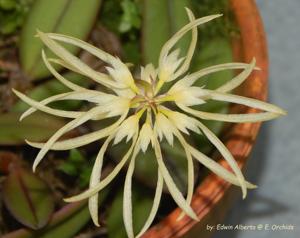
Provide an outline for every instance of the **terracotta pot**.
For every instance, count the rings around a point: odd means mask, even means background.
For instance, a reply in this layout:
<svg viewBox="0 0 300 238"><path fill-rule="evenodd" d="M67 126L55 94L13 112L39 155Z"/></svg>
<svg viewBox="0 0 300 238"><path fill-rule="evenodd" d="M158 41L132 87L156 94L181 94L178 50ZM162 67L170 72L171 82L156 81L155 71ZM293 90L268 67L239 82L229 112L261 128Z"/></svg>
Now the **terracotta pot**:
<svg viewBox="0 0 300 238"><path fill-rule="evenodd" d="M213 235L206 228L206 224L212 225L221 222L228 208L237 195L241 197L241 192L234 188L228 183L211 173L195 190L192 202L192 206L201 221L197 222L186 216L181 221L175 221L182 210L176 209L159 223L151 228L142 238L164 238L189 237L193 238L198 237L204 238ZM266 40L262 22L256 5L254 0L230 0L231 7L236 19L236 22L240 30L240 40L234 40L233 51L239 61L250 62L254 56L257 61L257 65L263 70L254 72L251 75L238 91L237 93L250 97L262 100L266 100L267 94L268 60ZM260 123L245 123L243 124L233 124L224 134L223 141L238 162L242 169L245 165L255 141L260 127ZM257 111L255 109L247 108L240 106L230 108L232 112L252 113ZM221 158L216 158L223 167L229 168L228 164Z"/></svg>

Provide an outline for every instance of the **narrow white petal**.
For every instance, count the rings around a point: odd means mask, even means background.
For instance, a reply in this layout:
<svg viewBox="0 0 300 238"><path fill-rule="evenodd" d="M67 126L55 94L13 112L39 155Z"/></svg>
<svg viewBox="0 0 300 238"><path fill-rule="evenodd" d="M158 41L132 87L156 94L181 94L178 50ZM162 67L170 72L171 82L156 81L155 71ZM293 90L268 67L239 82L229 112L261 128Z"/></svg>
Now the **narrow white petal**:
<svg viewBox="0 0 300 238"><path fill-rule="evenodd" d="M136 144L137 139L137 135L136 135L133 141L131 146L127 152L116 166L111 173L95 186L94 187L89 189L82 193L72 197L64 199L64 201L69 202L74 202L83 200L89 198L89 197L94 195L107 186L117 175L123 167L128 160Z"/></svg>
<svg viewBox="0 0 300 238"><path fill-rule="evenodd" d="M228 163L237 177L241 187L243 195L243 198L245 198L247 194L247 191L244 177L237 163L233 157L230 152L226 147L213 132L210 131L205 125L200 122L199 123L199 127L209 140L218 150L224 158Z"/></svg>
<svg viewBox="0 0 300 238"><path fill-rule="evenodd" d="M89 188L91 188L95 186L99 183L101 175L102 168L104 155L105 151L106 151L109 144L113 138L114 137L114 133L113 133L106 139L99 152L96 158L91 175L90 179ZM98 193L89 198L88 205L89 210L94 224L99 227L98 214Z"/></svg>
<svg viewBox="0 0 300 238"><path fill-rule="evenodd" d="M74 72L79 73L77 74L82 74L84 73L80 71L76 68L75 68L71 65L65 62L64 60L56 58L48 58L47 60L52 63L62 66L62 67Z"/></svg>
<svg viewBox="0 0 300 238"><path fill-rule="evenodd" d="M190 86L194 84L200 78L210 74L225 70L241 69L245 69L249 67L249 64L243 63L227 63L223 64L220 64L212 66L205 68L193 73L175 83L177 84L181 84L186 86Z"/></svg>
<svg viewBox="0 0 300 238"><path fill-rule="evenodd" d="M52 39L66 43L79 47L83 49L102 60L103 61L109 63L115 59L115 57L100 49L86 42L81 40L74 37L69 36L61 34L53 33L48 33L47 35Z"/></svg>
<svg viewBox="0 0 300 238"><path fill-rule="evenodd" d="M91 90L86 90L82 91L78 91L59 94L51 96L39 102L34 101L35 105L43 104L41 105L46 105L53 102L64 100L82 100L103 105L109 101L109 100L113 101L113 99L117 97L116 96L99 92ZM42 110L42 109L36 107L29 103L29 102L33 102L32 99L28 98L27 96L23 95L19 92L18 92L21 97L22 95L22 100L26 102L28 104L32 106L32 108L30 108L23 113L21 117L23 120L26 116L27 117L36 111L37 109ZM77 112L75 117L71 117L69 118L74 118L82 114L81 112ZM56 109L52 109L54 113L55 113ZM99 117L94 118L98 120Z"/></svg>
<svg viewBox="0 0 300 238"><path fill-rule="evenodd" d="M30 98L14 89L11 90L23 101L35 109L30 109L21 115L20 120L20 121L24 119L26 117L30 115L30 114L38 109L39 110L49 114L61 117L70 118L75 118L82 115L84 112L71 111L67 111L58 109L54 109L44 105L41 103Z"/></svg>
<svg viewBox="0 0 300 238"><path fill-rule="evenodd" d="M269 112L277 113L281 115L286 115L286 111L272 104L268 103L255 99L226 93L222 93L218 92L212 90L202 89L204 91L208 93L209 93L210 97L212 100L223 101L240 104L251 107L263 110Z"/></svg>
<svg viewBox="0 0 300 238"><path fill-rule="evenodd" d="M248 77L252 72L255 68L256 61L254 57L253 59L250 64L249 64L247 68L243 69L245 70L243 71L231 80L220 87L216 89L216 91L224 93L229 92L234 89L241 85Z"/></svg>
<svg viewBox="0 0 300 238"><path fill-rule="evenodd" d="M103 129L85 135L70 139L59 141L53 144L51 148L51 150L68 150L82 146L89 144L95 141L105 137L109 136L112 131L116 129L119 125L126 117L128 112L126 112L114 123L111 125ZM42 147L46 144L44 143L36 143L26 140L27 143L32 146L36 148L44 148Z"/></svg>
<svg viewBox="0 0 300 238"><path fill-rule="evenodd" d="M278 117L279 116L277 113L265 112L260 113L240 114L227 114L213 113L201 111L196 110L181 104L177 104L178 107L182 110L192 115L201 119L207 120L211 120L228 122L237 123L256 122L267 121Z"/></svg>
<svg viewBox="0 0 300 238"><path fill-rule="evenodd" d="M162 175L160 171L158 171L158 176L156 188L155 194L152 207L149 215L143 227L136 237L138 238L142 236L148 229L151 225L153 221L154 220L158 210L160 202L163 189L163 179Z"/></svg>
<svg viewBox="0 0 300 238"><path fill-rule="evenodd" d="M232 173L226 169L218 163L212 159L208 157L204 154L199 151L193 147L187 144L188 147L193 156L196 159L202 164L213 172L220 177L232 184L237 185L235 186L240 186L240 184L236 176ZM249 189L254 189L258 186L252 184L248 182L246 182L246 187Z"/></svg>
<svg viewBox="0 0 300 238"><path fill-rule="evenodd" d="M124 186L123 205L123 220L128 238L134 238L133 224L132 209L132 178L135 166L135 160L140 148L138 143L135 147L126 175L125 180Z"/></svg>
<svg viewBox="0 0 300 238"><path fill-rule="evenodd" d="M175 132L175 136L176 136L183 147L185 151L186 156L188 165L188 184L186 202L189 204L191 204L194 188L194 181L195 183L194 176L194 166L193 159L191 153L186 145L185 141L183 137L177 129ZM177 220L181 220L184 216L184 215L183 211L178 218Z"/></svg>
<svg viewBox="0 0 300 238"><path fill-rule="evenodd" d="M162 62L165 56L168 55L168 54L171 49L177 42L180 38L184 36L187 32L195 27L210 21L223 15L219 14L215 14L217 15L213 15L200 18L193 21L189 23L182 28L172 36L172 38L167 41L163 47L161 51L159 61L159 65L162 65Z"/></svg>
<svg viewBox="0 0 300 238"><path fill-rule="evenodd" d="M62 46L57 43L48 36L49 35L39 31L38 30L38 35L45 45L55 54L73 67L77 69L78 71L83 72L84 75L87 75L92 79L98 83L110 88L113 87L119 88L120 86L111 80L110 79L107 75L100 73L94 70L90 67L84 63L77 57L73 55Z"/></svg>
<svg viewBox="0 0 300 238"><path fill-rule="evenodd" d="M102 112L104 108L100 107L95 107L81 116L71 121L61 128L47 141L39 152L35 159L33 166L33 170L34 172L36 168L45 155L51 148L54 143L64 134L89 120L94 116Z"/></svg>
<svg viewBox="0 0 300 238"><path fill-rule="evenodd" d="M194 212L192 208L190 206L185 200L182 194L177 187L167 169L163 161L163 160L159 143L154 135L153 139L154 141L154 147L156 156L158 163L159 169L162 174L162 175L170 193L174 200L183 211L189 216L195 220L198 220L197 216Z"/></svg>
<svg viewBox="0 0 300 238"><path fill-rule="evenodd" d="M225 180L237 186L241 186L237 178L234 174L223 167L218 163L193 147L194 146L189 145L184 138L180 133L176 133L176 135L179 141L184 148L191 153L193 157L194 157L202 164L216 174ZM246 187L249 189L253 189L257 187L257 186L252 184L248 182L246 182Z"/></svg>
<svg viewBox="0 0 300 238"><path fill-rule="evenodd" d="M54 69L48 60L45 54L44 50L42 50L42 58L45 64L45 65L52 74L58 80L63 84L69 88L75 91L78 90L83 91L81 90L86 90L86 89L69 81L66 79Z"/></svg>
<svg viewBox="0 0 300 238"><path fill-rule="evenodd" d="M194 53L197 43L198 33L197 28L196 26L192 28L192 39L188 50L187 55L183 63L179 69L176 72L174 76L175 79L182 75L183 74L188 70ZM194 15L190 9L186 8L187 13L188 13L189 19L192 23L195 19L195 17Z"/></svg>
<svg viewBox="0 0 300 238"><path fill-rule="evenodd" d="M105 62L109 63L110 64L114 67L113 71L114 71L116 77L115 80L116 80L121 84L115 84L116 88L120 87L120 85L124 84L128 86L133 89L134 92L138 92L138 90L135 84L131 74L126 64L122 63L118 58L111 55L94 46L76 38L59 34L50 33L46 34L52 39L54 39L60 41L77 46L87 51Z"/></svg>

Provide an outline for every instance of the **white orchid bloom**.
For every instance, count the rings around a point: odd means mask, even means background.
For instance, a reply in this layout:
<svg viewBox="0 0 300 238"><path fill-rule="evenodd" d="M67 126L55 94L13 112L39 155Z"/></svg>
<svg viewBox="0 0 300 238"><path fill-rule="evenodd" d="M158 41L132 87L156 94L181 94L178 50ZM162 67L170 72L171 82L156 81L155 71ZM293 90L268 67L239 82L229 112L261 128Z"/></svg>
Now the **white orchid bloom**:
<svg viewBox="0 0 300 238"><path fill-rule="evenodd" d="M32 107L22 115L22 119L38 110L57 116L71 119L72 120L59 130L45 143L27 142L31 145L41 149L36 158L34 164L34 170L49 150L67 150L79 147L101 139L106 138L97 156L90 180L89 189L79 195L66 199L69 203L89 198L89 209L94 222L98 226L98 193L114 179L127 162L129 162L124 189L124 206L123 210L124 222L127 233L130 238L135 237L132 222L132 206L131 195L132 179L136 157L141 150L145 152L150 149L154 149L158 166L158 177L153 206L145 225L137 235L138 238L147 230L153 221L157 212L164 182L175 201L185 214L197 220L197 216L190 205L193 192L194 179L193 168L194 159L227 181L242 188L244 198L248 190L256 187L246 181L235 160L222 142L199 120L214 120L230 122L253 122L269 120L287 114L284 110L274 105L253 99L235 95L228 92L238 87L256 68L254 59L250 64L240 63L230 63L213 66L203 69L191 74L187 74L196 45L197 39L197 26L221 16L214 15L196 19L191 11L187 10L190 22L175 34L162 48L157 69L151 64L141 68L140 79L135 79L126 65L119 59L85 42L72 37L59 34L38 32L38 37L59 59L48 59L43 51L42 55L46 66L57 79L69 88L71 92L56 95L38 102L15 90L16 95ZM188 166L188 186L186 199L181 193L174 182L164 162L158 138L161 140L166 139L169 144L173 145L174 138L178 139L186 154ZM204 104L208 100L214 100L240 104L260 109L264 112L250 114L222 114L200 111L190 107L199 104ZM220 152L227 161L233 172L227 170L188 143L185 136L192 132L201 133L207 137ZM130 147L110 174L101 181L100 177L105 151L109 149L110 144L119 144L125 136L131 143ZM206 75L228 69L240 69L244 71L214 91L192 85L200 78ZM96 82L109 89L106 93L84 88L69 81L55 70L51 63L57 63L69 69L88 77ZM65 49L60 43L76 46L94 55L108 64L107 70L108 74L101 73L93 69ZM114 117L119 117L108 126L100 130L69 139L59 140L64 134L90 120L101 120ZM86 111L66 111L53 108L48 104L62 100L84 100L92 104L91 110ZM179 50L172 50L176 44L188 31L192 31L192 39L187 54L184 58L179 58ZM174 82L166 93L160 93L164 84Z"/></svg>

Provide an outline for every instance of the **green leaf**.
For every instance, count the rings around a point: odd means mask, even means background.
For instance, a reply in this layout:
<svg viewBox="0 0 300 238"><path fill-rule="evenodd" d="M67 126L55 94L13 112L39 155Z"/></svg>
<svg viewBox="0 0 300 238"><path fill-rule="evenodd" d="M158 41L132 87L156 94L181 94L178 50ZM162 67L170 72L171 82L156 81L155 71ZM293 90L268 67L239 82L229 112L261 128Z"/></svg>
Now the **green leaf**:
<svg viewBox="0 0 300 238"><path fill-rule="evenodd" d="M20 222L26 226L35 229L39 229L47 224L53 211L54 207L54 203L53 199L52 194L48 186L38 177L34 174L23 169L15 168L9 175L6 179L4 183L3 190L3 196L5 204L8 209L13 216Z"/></svg>
<svg viewBox="0 0 300 238"><path fill-rule="evenodd" d="M40 101L48 97L62 93L69 92L70 90L56 79L52 79L34 88L26 94L30 97L38 101ZM69 72L63 75L66 79L67 79L76 84L80 85L84 87L88 87L90 81L85 77L78 74L71 72ZM65 110L72 110L76 109L81 105L81 101L63 101L55 103L55 106L60 109ZM20 100L13 106L12 111L21 112L23 112L30 107L24 102Z"/></svg>
<svg viewBox="0 0 300 238"><path fill-rule="evenodd" d="M139 65L140 63L141 54L140 53L140 49L139 45L138 40L130 40L132 41L125 42L123 45L123 47L124 57L123 57L125 62L129 62L134 64L135 65Z"/></svg>
<svg viewBox="0 0 300 238"><path fill-rule="evenodd" d="M71 151L70 149L70 154L67 160L62 163L59 167L59 170L70 176L73 176L77 178L78 182L78 186L81 188L85 188L89 183L91 172L92 172L93 164L82 155L78 149L72 149Z"/></svg>
<svg viewBox="0 0 300 238"><path fill-rule="evenodd" d="M70 162L65 162L63 163L57 168L61 171L68 175L73 176L77 175L77 171L78 173L76 166Z"/></svg>
<svg viewBox="0 0 300 238"><path fill-rule="evenodd" d="M56 237L63 238L69 238L74 237L74 235L78 233L86 223L90 220L90 216L89 211L86 205L85 206L81 206L81 209L74 209L73 213L67 215L70 215L62 220L61 218L61 222L55 225L49 224L49 229L48 227L40 232L32 236L32 237L36 237L36 235L41 238L52 238Z"/></svg>
<svg viewBox="0 0 300 238"><path fill-rule="evenodd" d="M24 144L26 139L33 141L43 141L47 139L61 127L65 124L63 120L41 113L37 112L33 114L26 118L20 123L19 119L22 113L10 112L1 115L0 120L0 145L15 145Z"/></svg>
<svg viewBox="0 0 300 238"><path fill-rule="evenodd" d="M190 7L190 0L143 0L143 35L142 39L143 55L143 60L145 64L150 63L157 65L158 58L162 47L165 42L177 31L186 24L188 23L188 18L184 7ZM186 52L189 43L190 37L186 36L179 42L178 46L181 50L182 54Z"/></svg>
<svg viewBox="0 0 300 238"><path fill-rule="evenodd" d="M147 195L142 187L138 187L137 185L134 185L132 193L133 220L134 231L137 233L141 229L145 222L150 212L153 202L153 198ZM127 238L127 237L123 222L123 214L122 216L123 208L122 210L123 202L123 189L117 193L117 194L113 202L108 214L107 221L108 237L111 238Z"/></svg>
<svg viewBox="0 0 300 238"><path fill-rule="evenodd" d="M33 238L37 237L42 238L52 238L56 237L63 238L70 238L74 236L90 219L89 211L84 200L83 202L79 202L70 204L66 206L62 209L55 213L52 217L48 225L42 229L38 231L34 231L27 229L21 229L10 233L3 236L3 238Z"/></svg>
<svg viewBox="0 0 300 238"><path fill-rule="evenodd" d="M77 149L72 149L71 151L70 149L70 154L68 160L71 162L75 162L73 163L79 164L81 165L85 160L83 156L79 150Z"/></svg>
<svg viewBox="0 0 300 238"><path fill-rule="evenodd" d="M79 187L81 188L85 188L89 183L90 178L92 171L92 165L89 165L89 167L83 167L82 165L82 168L80 172L79 179Z"/></svg>
<svg viewBox="0 0 300 238"><path fill-rule="evenodd" d="M52 0L50 5L48 1L40 0L36 0L22 29L20 47L20 59L22 68L29 78L36 80L44 77L49 76L49 72L44 65L41 59L41 52L43 45L41 41L35 37L37 28L38 29L45 32L55 32L73 36L82 39L86 39L91 30L97 15L101 1L102 0L75 0L77 1L69 0ZM78 48L76 47L69 46L66 48L74 54L78 52ZM45 54L50 55L47 50Z"/></svg>
<svg viewBox="0 0 300 238"><path fill-rule="evenodd" d="M139 11L137 5L131 0L123 0L121 4L122 10L123 10L123 14L121 20L121 22L119 26L119 31L122 32L126 32L133 28L139 29L141 24L141 20L139 15Z"/></svg>
<svg viewBox="0 0 300 238"><path fill-rule="evenodd" d="M75 236L84 226L90 220L90 216L86 201L83 201L74 203L67 205L60 210L54 213L49 222L47 226L42 229L37 231L33 231L29 229L20 229L16 231L3 236L2 238L57 238L71 238ZM101 193L100 200L99 202L102 203L107 195L107 190L103 190Z"/></svg>
<svg viewBox="0 0 300 238"><path fill-rule="evenodd" d="M11 10L15 8L17 4L18 3L14 0L0 0L0 8L4 10Z"/></svg>

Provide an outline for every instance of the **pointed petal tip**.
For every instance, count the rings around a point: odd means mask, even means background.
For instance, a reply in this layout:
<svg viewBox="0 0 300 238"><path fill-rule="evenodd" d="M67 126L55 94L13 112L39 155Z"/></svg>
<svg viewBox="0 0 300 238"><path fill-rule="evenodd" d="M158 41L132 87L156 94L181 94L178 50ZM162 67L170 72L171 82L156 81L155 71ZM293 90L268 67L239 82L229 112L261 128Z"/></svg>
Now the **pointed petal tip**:
<svg viewBox="0 0 300 238"><path fill-rule="evenodd" d="M35 146L35 142L32 142L26 139L25 138L25 142L29 145L36 148L40 148Z"/></svg>
<svg viewBox="0 0 300 238"><path fill-rule="evenodd" d="M18 96L20 93L19 91L13 88L11 89L14 94Z"/></svg>
<svg viewBox="0 0 300 238"><path fill-rule="evenodd" d="M288 112L285 110L279 107L278 108L276 112L274 112L274 118L278 118L279 117L288 115Z"/></svg>
<svg viewBox="0 0 300 238"><path fill-rule="evenodd" d="M189 14L193 14L192 10L188 7L185 7L186 12Z"/></svg>
<svg viewBox="0 0 300 238"><path fill-rule="evenodd" d="M63 201L67 203L70 203L70 201L71 203L70 198L63 198Z"/></svg>
<svg viewBox="0 0 300 238"><path fill-rule="evenodd" d="M284 116L288 115L288 112L286 110L282 109L281 110L280 116Z"/></svg>
<svg viewBox="0 0 300 238"><path fill-rule="evenodd" d="M258 71L262 71L262 69L260 67L256 66L255 65L254 70Z"/></svg>
<svg viewBox="0 0 300 238"><path fill-rule="evenodd" d="M20 122L24 119L25 119L27 115L24 113L20 116L19 121Z"/></svg>
<svg viewBox="0 0 300 238"><path fill-rule="evenodd" d="M38 37L36 38L40 37L40 35L41 31L37 28L36 29L36 35L35 33L34 37Z"/></svg>
<svg viewBox="0 0 300 238"><path fill-rule="evenodd" d="M45 34L45 33L38 29L36 29L36 32L35 37L41 37L41 35Z"/></svg>
<svg viewBox="0 0 300 238"><path fill-rule="evenodd" d="M194 217L191 218L198 222L199 221L201 220L196 216L196 213Z"/></svg>
<svg viewBox="0 0 300 238"><path fill-rule="evenodd" d="M92 217L93 222L95 226L100 227L100 225L98 219L99 218L94 218Z"/></svg>
<svg viewBox="0 0 300 238"><path fill-rule="evenodd" d="M243 186L242 189L242 199L245 200L247 196L247 188Z"/></svg>
<svg viewBox="0 0 300 238"><path fill-rule="evenodd" d="M256 189L258 186L249 182L246 182L247 189Z"/></svg>
<svg viewBox="0 0 300 238"><path fill-rule="evenodd" d="M66 197L68 198L63 198L63 201L67 203L77 202L80 200L77 200L72 197Z"/></svg>
<svg viewBox="0 0 300 238"><path fill-rule="evenodd" d="M45 50L43 49L42 48L41 53L43 58L46 58Z"/></svg>

